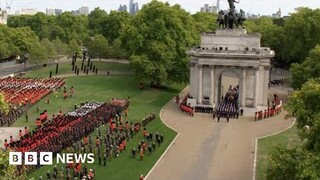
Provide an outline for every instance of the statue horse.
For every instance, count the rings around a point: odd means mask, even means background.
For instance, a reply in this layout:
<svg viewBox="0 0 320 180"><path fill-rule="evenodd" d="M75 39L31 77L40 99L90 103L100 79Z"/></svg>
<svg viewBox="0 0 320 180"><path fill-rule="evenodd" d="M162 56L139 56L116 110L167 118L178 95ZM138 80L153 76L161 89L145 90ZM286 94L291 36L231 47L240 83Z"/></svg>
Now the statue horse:
<svg viewBox="0 0 320 180"><path fill-rule="evenodd" d="M235 16L237 16L236 23L236 27L239 28L243 28L243 23L246 19L245 16L245 12L241 9L240 8L240 13Z"/></svg>

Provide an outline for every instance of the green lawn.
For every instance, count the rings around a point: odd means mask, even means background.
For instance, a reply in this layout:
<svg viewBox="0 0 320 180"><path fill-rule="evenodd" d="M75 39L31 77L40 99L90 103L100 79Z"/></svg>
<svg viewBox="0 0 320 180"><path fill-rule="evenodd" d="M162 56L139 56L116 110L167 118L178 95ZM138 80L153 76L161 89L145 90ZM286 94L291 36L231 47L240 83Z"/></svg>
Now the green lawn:
<svg viewBox="0 0 320 180"><path fill-rule="evenodd" d="M147 125L147 130L153 132L157 131L164 134L164 143L151 155L146 155L144 161L139 161L138 156L135 160L130 156L132 148L137 146L137 143L142 140L142 133L137 134L133 139L128 142L127 146L127 150L116 159L113 158L112 161L107 163L107 167L99 166L97 159L94 164L88 165L88 168L94 168L96 171L96 180L123 180L138 179L141 174L146 174L152 167L176 135L176 133L164 125L159 118L159 113L162 107L179 92L183 89L184 85L173 84L168 90L160 90L147 88L143 91L139 89L139 83L135 81L133 76L96 76L91 76L69 77L65 79L67 88L71 86L75 87L75 96L64 101L62 97L62 92L58 93L58 98L51 94L50 97L50 104L46 104L46 98L41 101L29 110L29 122L26 124L24 116L20 117L12 126L28 126L31 128L35 128L35 120L38 115L36 111L36 105L41 110L48 110L49 116L62 110L64 113L72 110L75 104L87 101L105 101L115 97L118 98L126 98L130 95L131 101L128 114L129 121L141 121L141 119L151 112L157 112L157 119ZM114 71L127 71L131 69L128 65L98 62L101 69L105 68L109 68ZM29 176L36 178L41 175L45 178L45 173L48 169L52 172L53 166L49 167L43 167ZM26 72L28 76L43 76L49 69L54 67L48 67L41 69L30 72ZM72 65L64 64L60 64L60 73L69 73L69 69ZM105 133L105 127L101 132ZM96 131L93 135L94 138Z"/></svg>
<svg viewBox="0 0 320 180"><path fill-rule="evenodd" d="M301 143L300 139L298 136L298 132L296 126L294 125L293 127L282 133L269 137L261 139L258 142L257 166L256 180L265 180L266 178L266 172L268 165L268 155L275 147L279 147L282 146L288 148L292 148L296 146L300 143Z"/></svg>
<svg viewBox="0 0 320 180"><path fill-rule="evenodd" d="M119 71L126 72L131 71L130 65L129 64L111 63L94 61L93 64L97 69L98 67L98 72L105 72L109 70L112 71ZM25 74L29 77L49 77L50 71L52 71L52 75L55 76L56 76L55 71L56 73L56 66L55 64L53 65L49 65L46 67L41 68L33 71L29 71ZM59 68L58 75L67 74L73 74L71 62L72 61L68 62L59 63ZM79 73L84 75L83 70L81 73L81 63L83 62L78 60L76 63L77 67L80 69ZM84 66L88 65L87 64L87 60L85 63L84 61ZM90 70L90 74L93 74L92 70L91 72Z"/></svg>

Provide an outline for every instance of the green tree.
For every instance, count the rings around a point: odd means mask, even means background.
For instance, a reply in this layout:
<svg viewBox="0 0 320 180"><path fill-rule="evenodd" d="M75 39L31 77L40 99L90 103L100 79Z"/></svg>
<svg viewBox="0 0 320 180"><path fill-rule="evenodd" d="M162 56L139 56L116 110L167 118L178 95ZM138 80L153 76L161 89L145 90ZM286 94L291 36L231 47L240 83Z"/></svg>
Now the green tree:
<svg viewBox="0 0 320 180"><path fill-rule="evenodd" d="M48 59L48 56L46 52L46 48L39 42L35 43L31 48L29 54L30 52L29 62L32 64L37 64L46 63Z"/></svg>
<svg viewBox="0 0 320 180"><path fill-rule="evenodd" d="M40 43L46 48L46 51L45 51L47 55L47 57L50 61L56 58L57 56L57 51L54 44L47 38L43 38L45 39L42 39Z"/></svg>
<svg viewBox="0 0 320 180"><path fill-rule="evenodd" d="M7 58L11 55L11 51L10 50L7 43L2 40L0 40L0 60L6 58Z"/></svg>
<svg viewBox="0 0 320 180"><path fill-rule="evenodd" d="M194 19L198 33L209 32L214 32L217 28L218 26L216 22L217 18L217 16L216 14L200 12L196 12L198 13L192 15L193 20Z"/></svg>
<svg viewBox="0 0 320 180"><path fill-rule="evenodd" d="M104 22L105 22L108 16L107 12L106 11L101 9L98 7L97 9L96 7L93 11L92 10L88 16L89 26L91 36L92 35L96 34L100 34L104 31L102 30L103 28Z"/></svg>
<svg viewBox="0 0 320 180"><path fill-rule="evenodd" d="M129 26L127 25L121 38L125 48L133 56L130 58L136 73L138 79L140 80L145 79L159 85L165 82L173 81L174 82L184 82L188 80L188 63L189 61L186 55L186 51L192 46L196 44L198 36L195 26L194 21L189 14L178 6L171 6L167 3L163 3L155 0L142 7L142 9L137 15L133 16ZM149 68L145 68L146 65Z"/></svg>
<svg viewBox="0 0 320 180"><path fill-rule="evenodd" d="M290 82L292 87L296 89L300 89L305 82L310 78L320 78L320 45L317 45L314 49L309 52L309 57L306 58L301 64L295 63L291 65L290 72Z"/></svg>
<svg viewBox="0 0 320 180"><path fill-rule="evenodd" d="M40 12L34 15L24 16L26 15L20 16L10 16L8 20L8 25L11 27L30 27L33 32L41 39L46 38L52 40L58 37L64 42L66 43L74 39L75 39L79 42L83 41L89 34L88 27L89 24L87 16L83 16L74 15L70 12L65 12L60 15L56 16L46 15Z"/></svg>
<svg viewBox="0 0 320 180"><path fill-rule="evenodd" d="M320 9L313 10L308 8L298 8L296 13L291 14L290 17L286 21L284 26L285 40L283 44L285 48L284 51L285 58L288 62L288 64L296 62L301 62L308 56L308 52L315 47L315 45L320 43L320 34L318 33L320 30Z"/></svg>
<svg viewBox="0 0 320 180"><path fill-rule="evenodd" d="M1 59L16 55L24 55L28 53L30 49L33 44L39 41L39 39L36 35L29 27L17 28L12 28L5 26L0 26L0 32L1 54Z"/></svg>
<svg viewBox="0 0 320 180"><path fill-rule="evenodd" d="M62 55L63 56L67 55L68 51L69 53L68 45L64 43L58 38L57 38L52 41L52 42L54 46L57 53L58 61Z"/></svg>
<svg viewBox="0 0 320 180"><path fill-rule="evenodd" d="M8 179L16 177L14 175L14 173L16 168L14 166L10 166L9 163L9 151L6 151L0 150L0 167L1 171L0 174L3 179Z"/></svg>
<svg viewBox="0 0 320 180"><path fill-rule="evenodd" d="M269 160L269 166L267 172L267 179L290 179L294 180L307 179L320 179L320 135L319 137L320 131L320 79L309 79L302 87L302 88L294 92L289 98L286 108L290 114L296 118L297 126L300 138L302 139L303 144L293 149L278 148L272 151Z"/></svg>
<svg viewBox="0 0 320 180"><path fill-rule="evenodd" d="M108 39L109 42L113 42L116 39L120 37L120 36L123 32L125 26L129 23L130 17L128 13L127 12L123 12L111 11L109 15L102 19L101 26L101 34Z"/></svg>
<svg viewBox="0 0 320 180"><path fill-rule="evenodd" d="M108 40L102 35L100 34L96 34L92 39L87 48L90 55L91 56L98 58L102 58L107 57L108 50L109 46Z"/></svg>
<svg viewBox="0 0 320 180"><path fill-rule="evenodd" d="M246 28L249 33L260 33L261 35L261 42L262 46L267 47L271 47L272 50L275 50L276 54L275 59L275 63L276 63L281 66L286 66L288 65L284 59L284 54L283 52L285 47L283 44L285 37L284 31L282 26L277 26L279 25L275 24L273 19L268 17L260 17L262 18L254 19L250 19L246 21L245 20L245 24Z"/></svg>
<svg viewBox="0 0 320 180"><path fill-rule="evenodd" d="M73 39L69 42L68 46L70 48L68 48L70 56L71 55L77 52L78 54L81 50L81 48L78 43L75 39Z"/></svg>
<svg viewBox="0 0 320 180"><path fill-rule="evenodd" d="M115 39L112 44L113 45L109 47L109 51L108 55L109 57L120 58L127 58L127 56L128 56L126 51L123 47L122 49L122 41L119 39Z"/></svg>
<svg viewBox="0 0 320 180"><path fill-rule="evenodd" d="M311 179L309 180L315 179L320 179L320 174L319 170L320 166L320 154L316 153L309 152L303 149L299 148L295 148L289 150L283 147L275 149L272 153L269 159L269 165L267 171L267 175L266 179L271 180L288 179L292 180Z"/></svg>
<svg viewBox="0 0 320 180"><path fill-rule="evenodd" d="M296 118L297 122L297 126L299 130L299 134L301 138L306 139L306 147L310 150L316 151L320 152L320 135L319 137L320 131L320 102L319 104L320 98L320 79L310 79L304 84L300 90L294 92L289 98L287 106L287 110Z"/></svg>
<svg viewBox="0 0 320 180"><path fill-rule="evenodd" d="M58 16L57 17L57 25L63 28L63 32L60 33L64 33L58 36L61 40L65 42L69 42L73 39L74 39L78 42L80 42L84 40L88 36L88 25L89 27L88 17L86 16L74 15L70 12L65 12Z"/></svg>
<svg viewBox="0 0 320 180"><path fill-rule="evenodd" d="M9 37L13 42L15 46L19 48L19 53L21 53L23 55L29 52L31 48L35 43L39 42L39 39L37 35L28 27L23 27L21 28L11 28L9 29L14 31L13 32L8 34L11 37Z"/></svg>

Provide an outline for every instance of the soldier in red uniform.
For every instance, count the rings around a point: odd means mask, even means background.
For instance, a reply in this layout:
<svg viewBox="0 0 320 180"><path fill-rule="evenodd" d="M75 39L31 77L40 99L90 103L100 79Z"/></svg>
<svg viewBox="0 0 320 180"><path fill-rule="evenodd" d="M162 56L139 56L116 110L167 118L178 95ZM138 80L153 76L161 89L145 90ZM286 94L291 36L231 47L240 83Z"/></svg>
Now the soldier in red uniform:
<svg viewBox="0 0 320 180"><path fill-rule="evenodd" d="M140 180L144 180L144 177L142 173L139 179Z"/></svg>
<svg viewBox="0 0 320 180"><path fill-rule="evenodd" d="M22 130L19 130L19 136L20 140L23 135Z"/></svg>
<svg viewBox="0 0 320 180"><path fill-rule="evenodd" d="M7 141L7 139L5 139L4 144L4 149L7 149L9 145Z"/></svg>
<svg viewBox="0 0 320 180"><path fill-rule="evenodd" d="M64 91L63 96L64 100L67 99L67 91Z"/></svg>

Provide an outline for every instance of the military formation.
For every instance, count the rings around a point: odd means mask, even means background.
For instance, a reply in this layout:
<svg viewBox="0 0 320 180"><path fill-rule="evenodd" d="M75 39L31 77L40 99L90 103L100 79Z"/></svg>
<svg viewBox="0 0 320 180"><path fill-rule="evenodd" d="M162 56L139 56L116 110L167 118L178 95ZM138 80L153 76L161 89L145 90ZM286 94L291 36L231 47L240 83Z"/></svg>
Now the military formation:
<svg viewBox="0 0 320 180"><path fill-rule="evenodd" d="M4 148L20 152L53 152L54 156L58 153L64 152L81 153L94 153L96 163L101 166L107 166L107 163L121 155L127 148L127 142L129 141L143 129L142 140L136 148L132 149L132 155L134 158L136 153L140 153L140 160L143 160L144 154L148 152L151 154L157 147L161 145L164 139L164 134L148 132L146 126L156 118L156 113L149 113L142 121L133 123L128 121L128 107L130 103L130 98L126 99L111 99L109 103L92 102L82 103L79 108L76 105L74 111L64 114L60 111L50 119L40 125L35 130L29 131L27 127L19 132L19 139L15 141L11 135L9 140L5 139ZM94 169L88 170L86 166L82 167L81 163L73 163L61 168L54 167L53 171L48 171L46 176L40 176L38 179L94 179ZM40 162L34 166L27 166L21 165L17 166L17 175L29 174L40 168Z"/></svg>
<svg viewBox="0 0 320 180"><path fill-rule="evenodd" d="M9 114L0 113L0 126L9 126L20 116L30 108L30 107L38 102L46 96L57 89L64 85L63 79L57 78L26 78L9 77L0 79L0 90L4 95L6 100L9 104Z"/></svg>
<svg viewBox="0 0 320 180"><path fill-rule="evenodd" d="M232 87L231 84L228 91L223 98L222 102L217 106L216 111L213 115L214 119L216 116L219 123L220 122L220 118L226 118L227 120L227 122L229 122L229 118L238 118L239 116L239 105L238 101L239 95L239 86Z"/></svg>

